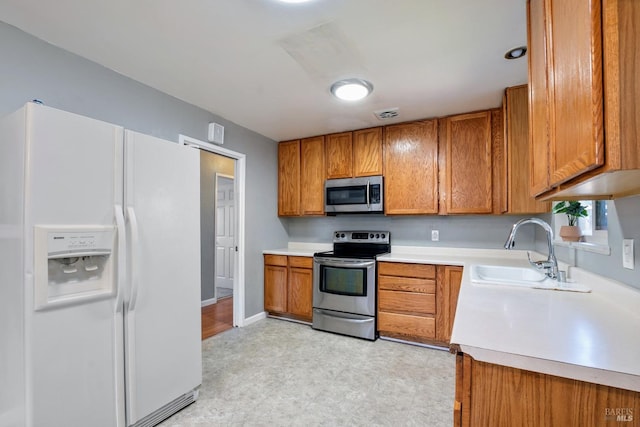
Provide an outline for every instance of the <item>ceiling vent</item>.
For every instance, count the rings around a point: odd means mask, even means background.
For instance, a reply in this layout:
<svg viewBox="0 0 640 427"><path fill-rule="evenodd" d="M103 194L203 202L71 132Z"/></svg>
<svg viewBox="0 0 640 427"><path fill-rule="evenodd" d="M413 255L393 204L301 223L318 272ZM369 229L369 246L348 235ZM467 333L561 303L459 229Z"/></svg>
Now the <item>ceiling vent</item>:
<svg viewBox="0 0 640 427"><path fill-rule="evenodd" d="M386 120L398 117L399 115L399 108L395 107L396 108L390 108L383 110L375 111L374 114L379 120Z"/></svg>

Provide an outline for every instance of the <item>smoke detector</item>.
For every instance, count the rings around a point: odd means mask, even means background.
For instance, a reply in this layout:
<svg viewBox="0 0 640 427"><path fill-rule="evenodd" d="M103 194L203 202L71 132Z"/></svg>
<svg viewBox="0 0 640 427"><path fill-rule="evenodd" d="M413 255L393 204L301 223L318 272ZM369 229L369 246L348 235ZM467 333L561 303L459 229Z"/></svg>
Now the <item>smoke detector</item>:
<svg viewBox="0 0 640 427"><path fill-rule="evenodd" d="M375 111L374 114L379 120L386 120L398 117L399 115L399 110L398 106L393 108L389 108L384 110Z"/></svg>

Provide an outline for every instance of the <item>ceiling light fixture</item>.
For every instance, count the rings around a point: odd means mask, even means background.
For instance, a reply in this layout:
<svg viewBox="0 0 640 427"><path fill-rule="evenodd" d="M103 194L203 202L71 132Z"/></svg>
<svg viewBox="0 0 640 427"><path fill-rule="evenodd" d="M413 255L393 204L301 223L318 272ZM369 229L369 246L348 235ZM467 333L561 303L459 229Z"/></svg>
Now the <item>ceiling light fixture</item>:
<svg viewBox="0 0 640 427"><path fill-rule="evenodd" d="M310 1L311 0L279 0L280 2L287 3L302 3Z"/></svg>
<svg viewBox="0 0 640 427"><path fill-rule="evenodd" d="M362 99L369 95L373 90L373 85L369 82L362 79L352 78L335 82L331 87L331 93L338 98L347 101L357 101Z"/></svg>
<svg viewBox="0 0 640 427"><path fill-rule="evenodd" d="M521 58L521 57L526 56L525 55L527 51L527 47L525 46L522 46L511 49L505 53L504 58L509 60Z"/></svg>

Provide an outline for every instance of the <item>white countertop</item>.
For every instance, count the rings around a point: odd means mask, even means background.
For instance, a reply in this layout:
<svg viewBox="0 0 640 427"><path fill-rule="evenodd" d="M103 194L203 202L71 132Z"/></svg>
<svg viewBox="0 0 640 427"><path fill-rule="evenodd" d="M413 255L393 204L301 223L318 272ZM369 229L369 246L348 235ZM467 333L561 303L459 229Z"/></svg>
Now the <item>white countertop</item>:
<svg viewBox="0 0 640 427"><path fill-rule="evenodd" d="M569 268L569 278L592 289L591 293L579 293L471 283L469 268L465 268L463 275L451 342L460 345L461 350L477 360L632 390L640 391L640 291L617 282L574 268ZM467 267L473 264L502 265L528 267L525 251L514 251L443 248L394 248L390 254L378 257L378 261L457 265ZM560 265L561 269L567 269L567 265Z"/></svg>
<svg viewBox="0 0 640 427"><path fill-rule="evenodd" d="M293 242L289 242L287 248L273 249L264 250L263 254L294 256L303 256L312 257L315 252L328 251L333 249L333 244L329 243L325 244L319 243Z"/></svg>

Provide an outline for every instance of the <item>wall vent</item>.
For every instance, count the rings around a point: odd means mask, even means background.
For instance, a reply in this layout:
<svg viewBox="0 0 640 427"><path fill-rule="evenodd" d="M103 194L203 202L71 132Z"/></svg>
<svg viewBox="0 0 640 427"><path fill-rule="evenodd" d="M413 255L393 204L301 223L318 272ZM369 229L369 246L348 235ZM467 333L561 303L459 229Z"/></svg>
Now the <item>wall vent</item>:
<svg viewBox="0 0 640 427"><path fill-rule="evenodd" d="M382 110L376 111L375 110L374 114L379 120L386 120L398 117L399 115L399 108L395 107L394 108L390 108Z"/></svg>

